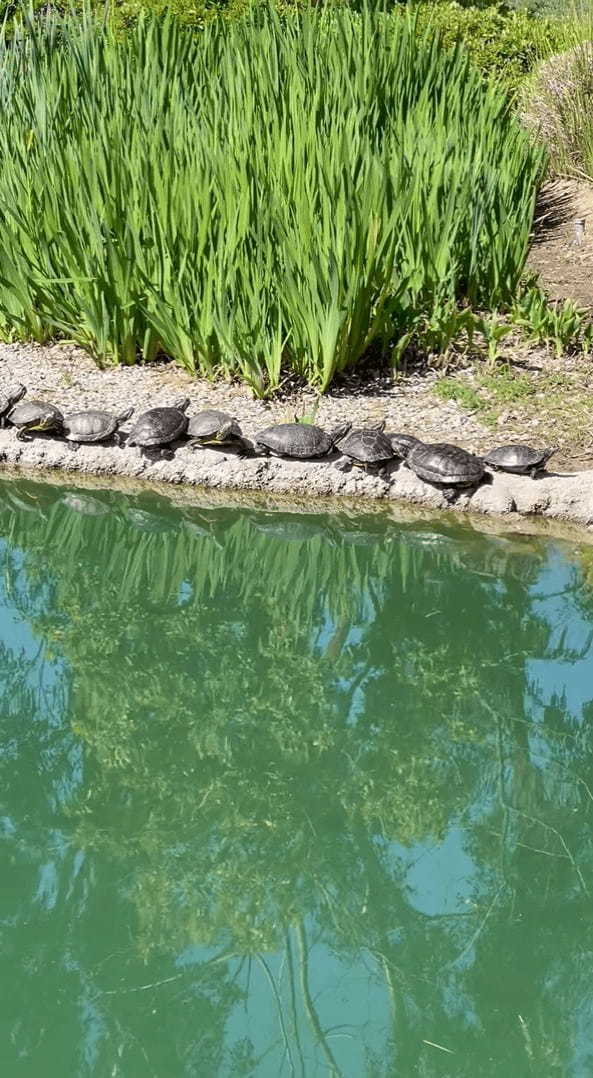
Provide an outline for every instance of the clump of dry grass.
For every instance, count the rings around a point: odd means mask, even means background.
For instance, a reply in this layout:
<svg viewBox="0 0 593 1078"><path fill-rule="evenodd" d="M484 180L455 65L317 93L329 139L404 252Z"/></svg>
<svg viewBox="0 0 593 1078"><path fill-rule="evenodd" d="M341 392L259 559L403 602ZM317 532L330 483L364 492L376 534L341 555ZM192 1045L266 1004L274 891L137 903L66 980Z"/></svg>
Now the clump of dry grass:
<svg viewBox="0 0 593 1078"><path fill-rule="evenodd" d="M543 61L524 87L519 110L522 121L547 146L550 156L550 167L554 173L593 176L593 40L580 40L569 48Z"/></svg>

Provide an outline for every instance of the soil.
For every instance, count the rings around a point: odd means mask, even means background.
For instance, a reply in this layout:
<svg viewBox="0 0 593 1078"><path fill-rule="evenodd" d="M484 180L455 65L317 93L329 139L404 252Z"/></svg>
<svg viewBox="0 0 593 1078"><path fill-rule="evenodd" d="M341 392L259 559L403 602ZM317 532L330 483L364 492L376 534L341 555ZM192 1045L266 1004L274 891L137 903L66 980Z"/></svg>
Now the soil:
<svg viewBox="0 0 593 1078"><path fill-rule="evenodd" d="M593 188L588 184L574 180L558 180L543 187L537 206L532 247L529 258L529 268L539 274L541 282L552 299L559 300L570 298L585 309L593 309ZM579 244L575 224L579 220L584 221L584 234Z"/></svg>
<svg viewBox="0 0 593 1078"><path fill-rule="evenodd" d="M254 400L246 386L195 379L171 363L101 369L77 347L61 342L48 347L31 344L0 345L0 391L19 380L28 386L28 397L51 401L67 413L96 406L118 412L134 404L136 414L148 407L189 397L191 414L207 407L218 407L237 417L247 437L273 423L306 416L328 430L346 420L359 427L385 420L388 430L412 433L426 441L451 441L477 453L497 444L520 442L557 447L552 463L556 472L582 473L562 482L563 493L553 496L547 488L559 479L537 480L499 476L470 500L463 494L457 506L492 513L534 512L589 524L593 519L593 472L593 435L590 418L593 389L593 356L574 355L557 358L547 349L530 347L512 337L506 337L496 364L457 355L393 374L389 371L356 373L340 381L322 398L309 389L288 385L270 401ZM445 504L439 491L420 482L406 469L391 468L391 483L358 472L342 474L328 463L246 460L215 450L195 451L180 446L173 462L147 461L135 447L119 450L110 446L84 446L74 454L59 440L40 436L31 443L16 442L14 430L0 432L0 450L6 462L24 468L56 468L80 473L132 477L220 489L265 490L274 493L401 499L437 508ZM539 201L529 265L553 299L572 298L578 305L593 310L593 189L574 180L546 185ZM575 219L585 219L584 242L575 243Z"/></svg>

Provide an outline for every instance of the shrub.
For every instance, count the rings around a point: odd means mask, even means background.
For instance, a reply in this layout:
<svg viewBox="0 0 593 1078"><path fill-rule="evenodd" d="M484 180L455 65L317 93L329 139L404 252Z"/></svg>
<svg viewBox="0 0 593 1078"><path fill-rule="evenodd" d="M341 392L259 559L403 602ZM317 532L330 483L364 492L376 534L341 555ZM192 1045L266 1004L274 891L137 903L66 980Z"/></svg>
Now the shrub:
<svg viewBox="0 0 593 1078"><path fill-rule="evenodd" d="M334 13L330 19L312 14L283 21L267 9L231 23L211 22L196 36L170 20L143 19L120 41L88 18L63 22L58 45L52 21L2 50L0 150L0 325L5 333L44 339L58 331L85 345L101 362L149 360L162 350L192 371L207 375L240 375L260 394L275 388L285 366L323 391L337 372L361 359L371 347L396 346L457 302L489 308L512 299L526 255L542 159L496 89L484 84L460 51L443 51L437 40L419 42L413 24L402 20L390 34L372 14Z"/></svg>
<svg viewBox="0 0 593 1078"><path fill-rule="evenodd" d="M566 39L565 24L558 19L536 17L525 11L508 10L494 5L483 10L476 6L466 7L454 2L441 2L418 3L415 9L419 32L427 30L438 33L444 46L452 47L461 44L468 52L473 64L485 77L497 79L513 95L543 55L549 55L562 46Z"/></svg>

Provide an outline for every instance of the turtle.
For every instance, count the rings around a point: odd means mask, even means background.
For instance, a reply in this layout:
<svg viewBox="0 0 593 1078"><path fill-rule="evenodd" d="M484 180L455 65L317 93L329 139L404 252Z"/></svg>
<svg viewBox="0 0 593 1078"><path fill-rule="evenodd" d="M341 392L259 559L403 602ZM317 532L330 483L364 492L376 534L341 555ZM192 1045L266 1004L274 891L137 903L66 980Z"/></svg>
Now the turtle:
<svg viewBox="0 0 593 1078"><path fill-rule="evenodd" d="M242 454L253 453L253 447L243 436L239 424L235 418L224 412L216 410L204 410L188 420L187 436L192 439L189 446L193 449L205 446L233 446L240 450Z"/></svg>
<svg viewBox="0 0 593 1078"><path fill-rule="evenodd" d="M189 398L184 398L177 401L171 406L153 408L140 415L127 438L127 445L138 445L143 451L150 450L155 450L157 456L162 457L172 456L171 452L163 451L162 447L166 446L185 434L189 420L185 413L189 405Z"/></svg>
<svg viewBox="0 0 593 1078"><path fill-rule="evenodd" d="M349 470L354 466L362 467L366 472L371 468L381 471L384 464L395 457L396 453L389 437L384 434L384 422L371 427L350 430L345 437L339 440L338 447L344 457L335 465L342 470Z"/></svg>
<svg viewBox="0 0 593 1078"><path fill-rule="evenodd" d="M524 444L511 444L495 448L483 454L484 463L494 469L519 474L528 474L533 478L545 471L545 464L557 449L549 448L538 450Z"/></svg>
<svg viewBox="0 0 593 1078"><path fill-rule="evenodd" d="M27 431L61 431L63 422L63 415L54 405L38 400L28 400L21 403L17 403L10 411L7 416L8 422L19 428L17 434L18 440L27 440Z"/></svg>
<svg viewBox="0 0 593 1078"><path fill-rule="evenodd" d="M485 465L481 458L457 446L446 443L435 443L429 444L421 443L411 449L406 459L407 466L422 479L432 484L442 487L447 502L453 502L462 488L478 486L485 474Z"/></svg>
<svg viewBox="0 0 593 1078"><path fill-rule="evenodd" d="M90 410L69 414L64 417L63 424L66 439L69 443L71 449L78 449L78 443L92 443L104 441L113 436L119 445L120 443L119 426L132 416L134 409L130 408L118 415L114 415L100 410Z"/></svg>
<svg viewBox="0 0 593 1078"><path fill-rule="evenodd" d="M328 455L335 447L337 442L346 436L352 424L343 424L329 433L315 425L296 421L271 426L257 434L254 439L255 447L261 454L298 459L310 459Z"/></svg>
<svg viewBox="0 0 593 1078"><path fill-rule="evenodd" d="M404 433L390 433L386 435L391 441L395 455L399 458L405 459L412 448L421 444L419 439L411 435Z"/></svg>
<svg viewBox="0 0 593 1078"><path fill-rule="evenodd" d="M6 419L8 412L20 401L27 391L25 386L21 384L16 384L0 394L0 428L4 428L7 424Z"/></svg>

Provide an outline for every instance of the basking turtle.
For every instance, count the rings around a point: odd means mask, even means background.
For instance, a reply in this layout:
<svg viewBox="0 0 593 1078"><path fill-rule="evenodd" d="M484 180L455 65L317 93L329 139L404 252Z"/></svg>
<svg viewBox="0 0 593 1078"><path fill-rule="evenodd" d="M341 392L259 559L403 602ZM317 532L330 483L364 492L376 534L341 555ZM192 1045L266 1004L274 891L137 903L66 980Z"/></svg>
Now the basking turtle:
<svg viewBox="0 0 593 1078"><path fill-rule="evenodd" d="M186 433L189 420L185 413L189 405L189 398L183 398L168 407L157 407L149 410L139 416L127 439L127 445L137 445L146 451L153 449L157 451L156 455L164 457L171 455L161 449Z"/></svg>
<svg viewBox="0 0 593 1078"><path fill-rule="evenodd" d="M418 438L404 433L391 433L386 435L390 440L395 454L398 458L405 459L413 447L422 444Z"/></svg>
<svg viewBox="0 0 593 1078"><path fill-rule="evenodd" d="M354 466L362 467L366 472L371 468L380 470L385 463L395 457L396 453L389 436L383 434L384 422L373 427L351 430L342 438L338 442L338 448L346 459L338 462L336 466L343 470L348 470Z"/></svg>
<svg viewBox="0 0 593 1078"><path fill-rule="evenodd" d="M189 419L186 435L192 439L190 447L194 449L204 446L234 446L243 453L253 453L253 448L250 442L243 437L241 429L236 419L226 413L216 410L204 410Z"/></svg>
<svg viewBox="0 0 593 1078"><path fill-rule="evenodd" d="M539 450L523 444L510 444L490 450L483 455L484 462L493 469L519 474L528 474L533 478L545 471L545 464L557 449L549 448Z"/></svg>
<svg viewBox="0 0 593 1078"><path fill-rule="evenodd" d="M7 415L8 422L19 428L17 434L18 440L28 440L27 431L61 431L63 422L63 415L56 407L48 403L36 400L29 400L22 403L17 403Z"/></svg>
<svg viewBox="0 0 593 1078"><path fill-rule="evenodd" d="M447 501L453 502L463 487L476 487L484 477L485 467L482 459L459 447L446 443L427 444L421 443L411 449L406 459L406 465L422 479L432 484L442 487Z"/></svg>
<svg viewBox="0 0 593 1078"><path fill-rule="evenodd" d="M66 438L72 449L78 449L78 443L92 443L104 441L115 435L116 440L120 445L119 426L133 415L134 408L130 408L116 416L99 410L89 410L70 414L65 416L63 422L63 428Z"/></svg>
<svg viewBox="0 0 593 1078"><path fill-rule="evenodd" d="M309 459L325 456L333 451L337 442L346 435L351 428L351 424L344 424L329 433L312 424L294 422L280 424L269 427L257 434L254 439L256 450L265 455L271 454L276 456L299 459Z"/></svg>
<svg viewBox="0 0 593 1078"><path fill-rule="evenodd" d="M0 428L6 427L7 414L22 398L26 393L26 387L21 384L16 384L0 394Z"/></svg>

